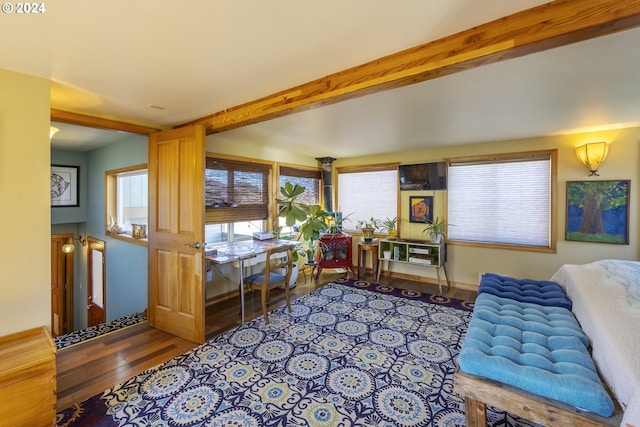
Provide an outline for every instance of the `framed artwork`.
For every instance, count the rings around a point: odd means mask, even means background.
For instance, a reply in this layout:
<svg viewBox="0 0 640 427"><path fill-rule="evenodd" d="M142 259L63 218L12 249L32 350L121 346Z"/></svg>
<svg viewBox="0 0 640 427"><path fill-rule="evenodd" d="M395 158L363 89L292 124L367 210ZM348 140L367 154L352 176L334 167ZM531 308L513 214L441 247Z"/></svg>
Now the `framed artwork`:
<svg viewBox="0 0 640 427"><path fill-rule="evenodd" d="M601 243L629 244L629 208L630 180L605 180L601 181L567 181L566 240Z"/></svg>
<svg viewBox="0 0 640 427"><path fill-rule="evenodd" d="M431 222L433 219L433 196L409 196L410 210L410 223L418 223Z"/></svg>
<svg viewBox="0 0 640 427"><path fill-rule="evenodd" d="M51 207L79 207L79 183L78 179L79 171L79 166L51 165Z"/></svg>

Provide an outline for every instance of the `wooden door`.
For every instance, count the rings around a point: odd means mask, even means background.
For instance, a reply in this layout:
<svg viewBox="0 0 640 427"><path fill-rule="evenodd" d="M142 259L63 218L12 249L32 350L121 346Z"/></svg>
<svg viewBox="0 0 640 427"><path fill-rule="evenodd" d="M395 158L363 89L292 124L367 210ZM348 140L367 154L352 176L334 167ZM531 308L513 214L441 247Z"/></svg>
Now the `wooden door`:
<svg viewBox="0 0 640 427"><path fill-rule="evenodd" d="M149 228L148 232L149 268L149 325L191 341L198 343L204 342L204 313L205 295L203 247L204 243L204 168L205 162L204 129L200 124L150 135L148 164L149 182Z"/></svg>
<svg viewBox="0 0 640 427"><path fill-rule="evenodd" d="M63 235L51 235L51 335L55 337L69 333L73 330L73 261L74 257L73 253L67 253L63 252L62 248L64 244L73 244L74 240L73 234L67 234Z"/></svg>
<svg viewBox="0 0 640 427"><path fill-rule="evenodd" d="M106 287L104 242L90 237L87 239L88 245L87 270L88 274L88 298L87 312L88 326L94 326L106 322Z"/></svg>

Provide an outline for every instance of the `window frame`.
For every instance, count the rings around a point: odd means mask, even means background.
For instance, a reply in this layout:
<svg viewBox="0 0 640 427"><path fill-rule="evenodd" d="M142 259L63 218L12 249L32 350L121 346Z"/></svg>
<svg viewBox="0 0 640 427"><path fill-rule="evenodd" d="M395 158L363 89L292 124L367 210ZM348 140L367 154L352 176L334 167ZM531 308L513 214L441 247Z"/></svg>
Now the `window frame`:
<svg viewBox="0 0 640 427"><path fill-rule="evenodd" d="M557 149L520 152L450 158L446 159L447 163L448 175L452 164L459 163L498 163L522 161L528 158L532 159L538 157L548 156L550 163L550 186L549 191L550 203L549 207L550 211L549 226L549 247L530 245L469 241L447 238L447 242L453 245L502 249L516 250L536 252L553 253L557 253L557 218L558 214L557 207L557 156L558 158ZM449 210L449 197L446 204L447 210ZM452 190L449 184L447 194Z"/></svg>
<svg viewBox="0 0 640 427"><path fill-rule="evenodd" d="M274 199L272 229L274 230L278 227L281 227L281 235L286 235L292 237L297 237L297 232L293 231L294 226L288 228L284 222L285 218L279 216L279 204L274 200L282 197L280 192L281 182L281 177L286 176L316 179L315 174L319 180L318 187L318 205L324 208L324 193L323 189L324 185L322 170L318 167L314 167L281 163L276 167L277 173L274 179L274 191L275 195ZM291 172L283 174L283 170Z"/></svg>
<svg viewBox="0 0 640 427"><path fill-rule="evenodd" d="M248 208L253 212L262 212L265 218L259 218L268 222L272 200L273 188L273 184L272 179L273 175L274 163L269 161L261 161L257 159L235 156L224 155L217 153L213 153L207 152L205 156L205 162L218 162L230 165L231 169L235 169L238 165L247 169L238 168L237 171L248 172L254 172L265 173L265 177L263 182L268 187L262 193L265 198L265 204L247 204L244 208ZM234 218L235 211L236 207L215 207L207 206L205 201L205 211L204 220L205 224L224 223L240 222L247 221L258 220L258 218L251 218L249 214L238 218ZM204 185L206 194L206 164L205 168ZM209 168L216 170L215 168Z"/></svg>
<svg viewBox="0 0 640 427"><path fill-rule="evenodd" d="M335 197L338 204L338 210L342 212L343 216L351 215L351 212L345 212L339 205L340 197L339 178L340 174L375 172L388 171L395 171L396 175L395 183L396 187L396 202L395 217L400 219L401 215L401 192L399 186L398 167L400 163L395 163L374 164L370 165L354 166L337 167L334 186L335 190ZM357 221L345 221L344 230L350 234L357 235L362 235L362 233L356 229ZM380 237L386 235L378 229L374 233L374 237ZM397 235L400 236L400 221L398 221L397 230ZM375 218L383 221L386 218ZM369 219L370 215L365 218Z"/></svg>
<svg viewBox="0 0 640 427"><path fill-rule="evenodd" d="M147 246L147 238L133 238L130 233L117 234L108 231L110 216L117 219L118 201L118 196L117 192L118 184L117 180L118 175L146 171L148 175L148 164L144 163L127 167L105 171L105 206L104 229L105 235L111 238L143 246Z"/></svg>

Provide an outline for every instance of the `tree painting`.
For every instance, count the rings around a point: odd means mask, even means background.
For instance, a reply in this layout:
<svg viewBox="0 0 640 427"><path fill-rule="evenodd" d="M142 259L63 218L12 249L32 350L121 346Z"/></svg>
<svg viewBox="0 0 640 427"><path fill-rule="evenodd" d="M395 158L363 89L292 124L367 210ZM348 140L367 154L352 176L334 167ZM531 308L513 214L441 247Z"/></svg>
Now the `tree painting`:
<svg viewBox="0 0 640 427"><path fill-rule="evenodd" d="M630 187L630 181L625 180L621 181L577 181L567 182L567 209L566 240L611 243L628 244L628 207Z"/></svg>

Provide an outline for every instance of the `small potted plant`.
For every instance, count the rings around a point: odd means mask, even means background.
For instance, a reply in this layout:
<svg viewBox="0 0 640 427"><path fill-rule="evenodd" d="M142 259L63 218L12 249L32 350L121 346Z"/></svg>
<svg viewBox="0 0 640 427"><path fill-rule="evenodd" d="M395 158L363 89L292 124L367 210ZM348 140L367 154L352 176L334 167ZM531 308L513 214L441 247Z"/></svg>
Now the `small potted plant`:
<svg viewBox="0 0 640 427"><path fill-rule="evenodd" d="M421 232L425 233L429 233L430 239L433 243L439 244L443 236L446 236L447 225L445 221L441 220L438 216L430 222L427 222L427 227Z"/></svg>
<svg viewBox="0 0 640 427"><path fill-rule="evenodd" d="M356 226L357 230L362 232L363 236L365 242L371 242L373 238L374 231L380 227L379 220L372 217L368 220L359 220Z"/></svg>
<svg viewBox="0 0 640 427"><path fill-rule="evenodd" d="M397 232L397 224L398 220L397 217L391 218L391 219L387 217L385 219L380 222L382 227L381 230L383 231L387 231L388 235L388 238L392 240L396 238Z"/></svg>
<svg viewBox="0 0 640 427"><path fill-rule="evenodd" d="M334 212L333 214L329 214L327 218L328 222L326 233L329 234L335 234L339 235L342 234L344 224L350 221L349 217L351 214L343 216L341 212Z"/></svg>

